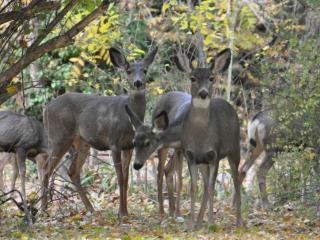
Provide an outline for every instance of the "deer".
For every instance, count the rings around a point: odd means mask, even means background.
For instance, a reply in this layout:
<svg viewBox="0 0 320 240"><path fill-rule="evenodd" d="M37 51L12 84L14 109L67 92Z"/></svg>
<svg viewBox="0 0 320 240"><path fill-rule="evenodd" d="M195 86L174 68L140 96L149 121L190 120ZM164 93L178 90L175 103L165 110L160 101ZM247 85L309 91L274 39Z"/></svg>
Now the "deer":
<svg viewBox="0 0 320 240"><path fill-rule="evenodd" d="M256 161L261 154L265 152L260 164L258 166L257 175L257 179L263 208L268 208L270 205L267 194L266 187L266 176L269 170L270 170L274 163L272 159L276 152L276 150L273 145L275 142L275 136L272 132L275 126L275 122L272 116L272 113L269 109L264 111L260 111L253 115L250 119L248 123L247 130L248 139L249 141L248 158L245 162L239 169L239 177L240 183L242 183L248 171Z"/></svg>
<svg viewBox="0 0 320 240"><path fill-rule="evenodd" d="M81 169L87 156L90 147L100 150L111 150L114 166L116 171L118 184L120 189L120 194L119 217L128 216L127 201L127 197L129 166L132 154L132 141L134 132L125 110L125 105L130 106L142 122L143 121L146 105L145 86L147 82L147 72L155 57L157 50L157 46L152 50L140 61L129 63L123 53L118 49L113 47L109 49L110 58L113 65L126 73L129 86L129 90L128 95L112 96L101 96L89 95L81 93L66 93L60 96L48 103L44 111L44 122L45 126L48 131L49 147L49 155L45 167L46 171L43 178L42 185L42 199L41 208L46 210L47 204L47 192L49 179L57 165L60 163L62 157L72 145L75 152L72 163L69 168L68 173L70 178L87 210L94 213L94 209L86 194L86 192L81 185L80 178Z"/></svg>
<svg viewBox="0 0 320 240"><path fill-rule="evenodd" d="M133 142L135 152L134 169L139 170L143 167L145 163L155 151L157 151L159 160L158 166L157 183L159 210L160 215L164 216L163 195L163 176L166 175L166 180L168 189L169 207L169 216L181 219L180 206L180 194L182 186L182 178L183 156L180 139L182 127L182 123L191 102L191 96L185 92L173 91L162 95L156 104L152 113L152 125L144 124L139 118L131 109L129 106L126 106L126 110L135 131ZM176 202L174 201L173 184L173 176L175 170L178 178L177 185L177 195ZM166 166L164 166L166 162L168 148L174 148L175 151L173 156L171 156ZM167 125L169 121L171 125Z"/></svg>
<svg viewBox="0 0 320 240"><path fill-rule="evenodd" d="M21 114L9 111L0 111L0 152L12 153L15 155L13 161L16 160L15 166L17 166L21 182L21 192L23 204L23 208L26 214L28 224L31 224L31 217L27 206L25 185L26 171L26 163L25 165L26 158L32 159L37 162L38 168L38 172L41 178L41 169L43 169L43 165L47 157L47 137L42 123L35 119ZM13 177L11 185L11 189L13 189L15 185L15 181L17 173L16 169L14 167Z"/></svg>
<svg viewBox="0 0 320 240"><path fill-rule="evenodd" d="M236 219L236 225L240 226L244 224L241 216L241 203L240 184L238 170L240 159L240 131L239 120L236 112L232 106L224 99L216 98L212 98L213 92L213 85L216 80L217 75L226 71L230 64L231 50L227 48L219 53L213 60L209 67L202 67L193 68L191 63L188 64L185 58L178 57L177 66L180 70L187 73L191 83L191 104L183 121L181 137L181 142L183 151L186 158L191 178L191 189L190 193L191 197L191 227L201 227L207 203L209 201L208 224L214 224L213 213L214 189L220 160L227 157L231 170L231 174L233 179L235 192ZM195 195L197 184L198 166L203 177L204 189L200 210L196 222L195 219Z"/></svg>

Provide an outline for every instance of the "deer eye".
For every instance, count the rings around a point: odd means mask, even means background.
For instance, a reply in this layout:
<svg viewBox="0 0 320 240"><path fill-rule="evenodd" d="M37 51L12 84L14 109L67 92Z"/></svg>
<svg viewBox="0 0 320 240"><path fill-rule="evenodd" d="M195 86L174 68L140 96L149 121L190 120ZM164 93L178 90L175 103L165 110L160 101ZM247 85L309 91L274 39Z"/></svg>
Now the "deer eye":
<svg viewBox="0 0 320 240"><path fill-rule="evenodd" d="M196 78L192 76L191 78L190 76L191 82L194 82L192 83L196 82Z"/></svg>
<svg viewBox="0 0 320 240"><path fill-rule="evenodd" d="M147 73L147 69L144 69L143 72L145 75Z"/></svg>
<svg viewBox="0 0 320 240"><path fill-rule="evenodd" d="M210 78L209 76L209 81L212 82L214 81L214 77L212 75Z"/></svg>
<svg viewBox="0 0 320 240"><path fill-rule="evenodd" d="M146 147L148 147L150 144L150 140L145 140L144 145Z"/></svg>
<svg viewBox="0 0 320 240"><path fill-rule="evenodd" d="M131 74L132 72L131 68L130 70L129 68L127 71L127 74Z"/></svg>

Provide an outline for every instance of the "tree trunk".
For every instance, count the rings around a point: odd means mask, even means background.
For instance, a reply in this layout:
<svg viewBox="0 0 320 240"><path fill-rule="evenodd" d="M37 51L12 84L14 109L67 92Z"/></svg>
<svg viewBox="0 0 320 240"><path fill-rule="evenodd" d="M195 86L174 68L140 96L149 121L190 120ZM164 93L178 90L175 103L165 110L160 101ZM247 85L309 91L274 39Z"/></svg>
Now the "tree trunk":
<svg viewBox="0 0 320 240"><path fill-rule="evenodd" d="M228 20L230 21L231 23L230 30L230 37L228 45L229 48L232 49L234 44L234 34L235 28L237 21L238 15L240 11L240 5L239 0L235 0L235 4L234 2L235 7L233 17L231 22L231 18L232 6L231 7L232 1L230 0L228 0L227 15ZM227 101L230 101L231 97L232 76L233 54L232 51L231 54L230 64L228 69L227 88Z"/></svg>

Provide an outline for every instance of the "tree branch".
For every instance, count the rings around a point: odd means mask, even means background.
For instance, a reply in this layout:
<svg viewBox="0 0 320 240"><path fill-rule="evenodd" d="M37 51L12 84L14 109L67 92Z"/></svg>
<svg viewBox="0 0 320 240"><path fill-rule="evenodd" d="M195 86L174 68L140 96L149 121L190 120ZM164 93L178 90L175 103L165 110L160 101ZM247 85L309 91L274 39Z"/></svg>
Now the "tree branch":
<svg viewBox="0 0 320 240"><path fill-rule="evenodd" d="M38 13L50 11L57 10L60 8L60 4L56 2L51 1L49 2L41 2L35 5L33 8L29 9L29 7L26 7L16 11L7 12L2 14L0 14L0 25L9 21L21 19L26 20L30 19L36 16Z"/></svg>
<svg viewBox="0 0 320 240"><path fill-rule="evenodd" d="M21 59L14 64L7 70L0 74L0 95L7 93L6 89L9 85L14 77L26 67L31 63L45 54L55 49L65 47L73 43L73 38L87 26L91 22L95 19L105 11L106 11L109 5L109 0L104 0L100 5L100 6L78 23L74 26L68 31L62 35L56 37L40 45L32 51L28 51ZM2 104L5 99L1 99L0 104Z"/></svg>
<svg viewBox="0 0 320 240"><path fill-rule="evenodd" d="M17 30L20 25L24 22L23 19L19 18L15 21L12 21L8 27L7 27L3 33L1 33L0 38L5 38L10 35ZM32 0L29 4L25 9L25 11L29 11L40 1L38 0ZM1 46L2 48L4 47L2 46Z"/></svg>
<svg viewBox="0 0 320 240"><path fill-rule="evenodd" d="M30 51L31 51L39 45L42 41L54 28L64 17L78 2L78 0L70 0L68 4L64 7L64 9L60 11L58 15L51 21L44 31L44 32L41 33L28 49L27 52Z"/></svg>

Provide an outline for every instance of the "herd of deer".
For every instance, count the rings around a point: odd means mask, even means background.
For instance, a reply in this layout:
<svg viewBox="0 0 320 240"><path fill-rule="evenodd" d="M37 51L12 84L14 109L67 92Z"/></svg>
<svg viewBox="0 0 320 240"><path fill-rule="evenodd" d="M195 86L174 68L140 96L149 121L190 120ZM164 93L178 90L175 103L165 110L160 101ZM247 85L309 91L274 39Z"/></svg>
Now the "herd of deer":
<svg viewBox="0 0 320 240"><path fill-rule="evenodd" d="M8 161L14 165L11 189L15 186L18 169L21 181L21 192L25 211L28 215L25 186L26 158L37 162L42 191L41 208L47 209L49 179L65 154L72 148L71 162L68 171L69 176L86 208L93 213L94 209L81 185L80 178L81 169L88 155L90 147L100 150L111 150L120 192L119 217L128 216L127 198L129 166L133 150L135 151L134 169L139 170L154 151L158 151L159 162L157 175L159 208L160 214L164 214L163 197L163 175L166 175L169 200L169 216L180 216L180 192L182 184L182 172L183 156L186 158L191 178L191 226L196 227L201 225L207 205L209 206L208 223L213 224L213 207L214 189L220 161L227 156L234 184L234 192L233 205L236 209L237 225L242 226L240 186L248 170L263 150L267 151L261 167L262 171L258 177L263 202L268 203L265 184L265 176L272 163L272 149L265 146L273 139L269 135L273 122L267 112L258 112L249 122L248 131L251 147L251 155L239 170L240 156L240 129L237 114L233 107L225 100L213 97L212 89L216 76L226 71L230 63L231 54L230 49L226 49L218 54L207 68L194 68L181 58L177 65L180 70L188 73L191 85L191 94L174 91L161 96L152 113L152 125L145 125L144 120L146 104L145 88L147 72L157 53L156 47L141 61L129 63L119 49L111 48L109 52L111 61L114 66L125 71L130 89L128 95L114 96L97 96L78 93L66 93L51 101L44 110L44 125L35 119L8 111L0 111L0 151L14 154L2 157L0 165L0 185L2 178L3 167ZM195 217L195 195L197 187L198 168L201 172L204 187L201 205L197 219ZM178 194L175 202L173 186L173 175L176 170L178 178ZM174 148L174 155L166 165L168 148Z"/></svg>

